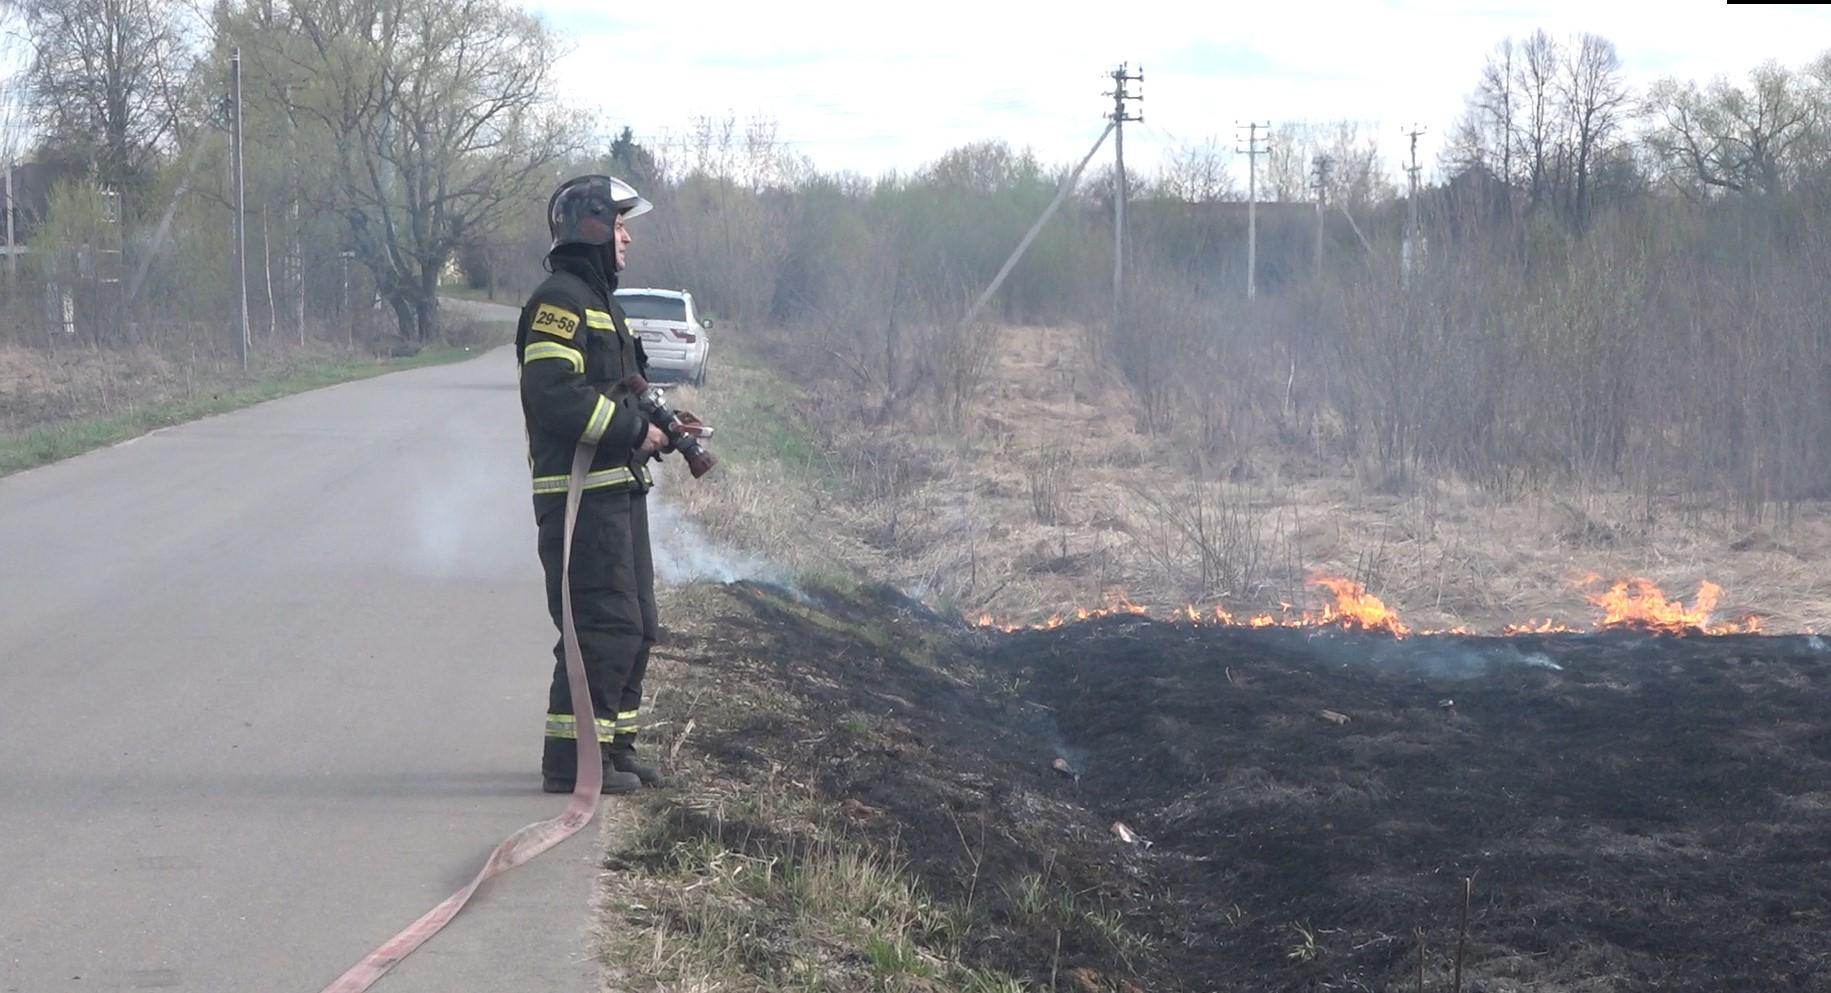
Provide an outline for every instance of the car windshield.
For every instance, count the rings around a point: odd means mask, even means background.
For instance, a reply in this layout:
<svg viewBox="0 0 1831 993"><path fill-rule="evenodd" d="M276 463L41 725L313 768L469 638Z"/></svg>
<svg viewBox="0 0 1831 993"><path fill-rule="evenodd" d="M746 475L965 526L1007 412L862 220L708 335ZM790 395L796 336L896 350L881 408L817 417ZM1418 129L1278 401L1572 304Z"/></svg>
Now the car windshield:
<svg viewBox="0 0 1831 993"><path fill-rule="evenodd" d="M687 316L683 298L644 294L618 294L616 298L629 319L649 320L685 321Z"/></svg>

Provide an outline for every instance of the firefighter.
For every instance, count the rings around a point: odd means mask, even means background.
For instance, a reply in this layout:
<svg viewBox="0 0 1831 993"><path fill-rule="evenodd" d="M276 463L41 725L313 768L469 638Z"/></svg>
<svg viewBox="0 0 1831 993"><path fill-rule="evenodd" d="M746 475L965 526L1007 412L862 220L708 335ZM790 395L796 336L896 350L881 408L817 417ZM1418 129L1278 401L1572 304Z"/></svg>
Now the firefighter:
<svg viewBox="0 0 1831 993"><path fill-rule="evenodd" d="M623 394L622 379L647 370L645 357L613 295L631 240L625 222L652 209L626 181L590 174L564 181L549 199L548 216L552 243L544 265L552 274L534 290L521 313L515 344L533 480L533 500L550 615L559 626L566 490L575 450L581 443L596 446L577 514L570 571L575 627L589 683L603 765L603 794L625 793L664 783L657 769L638 760L635 750L643 680L658 627L645 495L653 483L647 464L668 439ZM576 777L576 727L562 644L556 643L542 763L544 791L571 792Z"/></svg>

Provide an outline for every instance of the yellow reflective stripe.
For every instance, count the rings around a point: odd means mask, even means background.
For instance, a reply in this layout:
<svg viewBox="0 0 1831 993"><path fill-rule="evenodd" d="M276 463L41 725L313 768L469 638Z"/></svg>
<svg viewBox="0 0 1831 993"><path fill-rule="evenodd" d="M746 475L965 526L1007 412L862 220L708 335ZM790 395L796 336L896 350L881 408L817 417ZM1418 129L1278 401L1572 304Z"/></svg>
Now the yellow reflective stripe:
<svg viewBox="0 0 1831 993"><path fill-rule="evenodd" d="M586 309L585 314L587 326L593 328L614 330L614 323L611 316L608 312Z"/></svg>
<svg viewBox="0 0 1831 993"><path fill-rule="evenodd" d="M587 490L631 484L635 478L626 466L593 471L587 475L583 488ZM564 475L534 476L533 483L534 494L566 493L569 477Z"/></svg>
<svg viewBox="0 0 1831 993"><path fill-rule="evenodd" d="M577 740L577 726L575 718L571 715L548 714L546 724L546 736L560 739ZM614 722L607 718L597 718L595 722L600 740L608 740L614 736L615 728Z"/></svg>
<svg viewBox="0 0 1831 993"><path fill-rule="evenodd" d="M615 410L615 404L600 394L596 405L581 437L581 443L593 445L599 442L610 423Z"/></svg>
<svg viewBox="0 0 1831 993"><path fill-rule="evenodd" d="M639 716L639 711L635 710L618 712L617 717L620 720L633 719Z"/></svg>
<svg viewBox="0 0 1831 993"><path fill-rule="evenodd" d="M596 471L587 475L584 489L593 489L629 485L634 483L635 479L628 469L623 467Z"/></svg>
<svg viewBox="0 0 1831 993"><path fill-rule="evenodd" d="M576 349L554 342L537 342L530 343L525 347L523 359L524 366L538 360L549 359L562 359L568 361L579 374L584 373L585 363L583 354Z"/></svg>

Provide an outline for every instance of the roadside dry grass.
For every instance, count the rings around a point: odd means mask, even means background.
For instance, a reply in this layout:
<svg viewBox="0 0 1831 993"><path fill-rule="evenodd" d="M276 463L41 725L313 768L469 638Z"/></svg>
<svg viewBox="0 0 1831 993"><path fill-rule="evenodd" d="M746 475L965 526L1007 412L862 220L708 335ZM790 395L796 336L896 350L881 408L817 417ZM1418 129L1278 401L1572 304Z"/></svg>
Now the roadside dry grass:
<svg viewBox="0 0 1831 993"><path fill-rule="evenodd" d="M948 610L1021 621L1123 598L1154 608L1220 605L1238 615L1320 602L1305 580L1321 572L1359 580L1416 626L1488 629L1545 618L1581 627L1597 616L1578 585L1586 575L1648 577L1687 601L1706 578L1725 589L1718 617L1760 614L1772 630L1822 630L1831 625L1831 581L1821 550L1831 546L1831 515L1823 504L1798 504L1788 519L1751 524L1737 508L1682 501L1673 495L1572 489L1511 499L1455 479L1394 480L1337 458L1319 437L1211 454L1142 432L1130 414L1129 391L1115 377L1088 373L1079 333L1056 328L1004 328L975 428L950 429L945 414L914 408L883 424L873 424L864 403L831 384L794 383L782 370L793 367L796 343L779 334L725 350L721 381L681 401L719 424L727 467L712 479L674 489L715 537L796 571L814 570L887 580Z"/></svg>
<svg viewBox="0 0 1831 993"><path fill-rule="evenodd" d="M709 542L765 559L788 574L813 577L832 582L855 583L867 576L886 574L893 566L847 522L851 498L835 471L834 458L819 449L804 391L745 347L722 343L715 380L704 389L667 385L671 404L695 413L716 428L711 446L721 461L716 471L698 481L687 477L676 459L663 462L665 496L699 524Z"/></svg>
<svg viewBox="0 0 1831 993"><path fill-rule="evenodd" d="M605 804L606 871L600 876L600 944L607 991L792 991L796 993L1013 993L1046 989L1053 973L1064 991L1138 993L1130 976L1151 974L1156 939L1127 916L1128 901L1141 868L1047 763L1047 717L973 662L972 648L984 635L947 623L891 590L807 582L794 591L747 584L674 588L663 593L663 639L654 656L643 750L667 769L677 785Z"/></svg>
<svg viewBox="0 0 1831 993"><path fill-rule="evenodd" d="M609 990L761 990L808 993L843 990L956 991L963 993L1017 993L1031 986L996 970L971 968L961 962L961 942L970 923L959 907L926 894L893 847L882 851L867 841L851 839L844 819L803 787L767 775L756 797L717 796L705 791L665 808L650 804L642 817L633 806L619 808L608 829L617 840L607 866L615 880L605 906L617 925L604 931ZM689 763L681 768L687 776L702 772Z"/></svg>
<svg viewBox="0 0 1831 993"><path fill-rule="evenodd" d="M955 620L984 612L1025 620L1122 596L1152 607L1218 603L1237 613L1316 601L1303 581L1320 571L1359 579L1416 625L1488 628L1545 617L1582 625L1594 617L1576 584L1586 573L1650 576L1686 598L1704 577L1726 587L1722 616L1753 610L1779 629L1815 628L1831 621L1831 588L1819 557L1831 530L1824 507L1802 507L1785 525L1748 526L1738 514L1628 493L1577 492L1508 500L1458 480L1393 480L1332 458L1322 439L1206 456L1140 432L1120 382L1087 374L1072 332L1008 328L976 427L962 433L944 413L910 409L883 423L846 391L797 378L794 344L777 335L726 344L711 388L678 388L675 399L716 425L721 468L706 480L668 479L666 492L717 544L772 562L829 601L887 582ZM947 736L913 723L939 697L896 689L886 680L921 665L971 700L997 700L1008 688L976 680L972 661L903 628L850 628L811 606L786 635L733 608L727 588L694 586L663 592L664 642L651 677L652 748L684 786L606 807L608 858L600 889L607 991L1131 991L1162 946L1146 926L1152 906L1125 904L1126 884L1066 878L1055 853L1102 856L1111 834L1078 803L1053 804L1029 791L1026 748L1047 747L1036 728L984 782L959 769L929 776L940 796L984 795L887 815L874 776L922 776ZM1011 826L1010 857L994 866L987 845L951 803ZM1318 939L1293 922L1284 953L1296 962ZM947 842L953 872L936 874L935 840ZM992 737L979 737L972 751L996 752Z"/></svg>

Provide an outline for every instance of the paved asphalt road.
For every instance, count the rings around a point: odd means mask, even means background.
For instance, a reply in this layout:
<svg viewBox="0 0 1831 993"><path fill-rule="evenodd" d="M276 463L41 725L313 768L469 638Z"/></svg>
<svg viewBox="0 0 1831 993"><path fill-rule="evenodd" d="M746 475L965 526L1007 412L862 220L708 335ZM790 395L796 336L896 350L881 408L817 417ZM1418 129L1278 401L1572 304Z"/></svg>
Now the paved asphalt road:
<svg viewBox="0 0 1831 993"><path fill-rule="evenodd" d="M468 879L497 841L522 824L559 813L565 800L539 794L537 770L552 629L543 607L511 355L499 348L474 360L333 387L172 429L0 481L0 984L3 993L159 989L239 993L314 992ZM588 933L597 823L583 834L486 886L456 921L377 985L379 993L591 990L596 979Z"/></svg>

